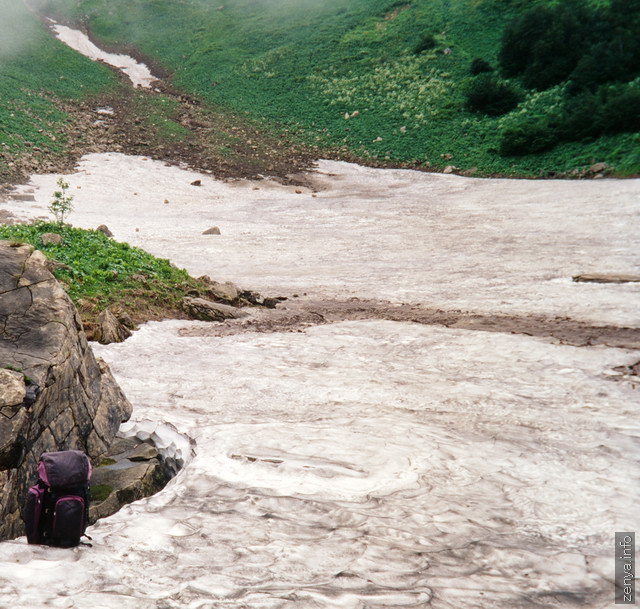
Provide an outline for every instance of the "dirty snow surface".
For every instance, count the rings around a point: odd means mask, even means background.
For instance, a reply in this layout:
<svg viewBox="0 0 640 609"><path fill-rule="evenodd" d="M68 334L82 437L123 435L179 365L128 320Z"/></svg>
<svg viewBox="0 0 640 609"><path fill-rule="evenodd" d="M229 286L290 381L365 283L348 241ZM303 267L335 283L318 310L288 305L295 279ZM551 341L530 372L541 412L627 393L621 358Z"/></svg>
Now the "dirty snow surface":
<svg viewBox="0 0 640 609"><path fill-rule="evenodd" d="M169 423L196 441L195 455L161 493L131 505L89 529L94 546L65 550L28 546L24 538L0 544L0 606L125 609L280 608L355 609L400 607L473 608L610 607L613 603L613 532L639 530L637 458L640 454L637 381L619 370L640 360L638 351L607 346L575 347L554 339L371 319L303 327L294 332L242 332L216 337L205 322L148 322L125 343L94 348L110 365L134 407L134 419ZM267 181L229 183L150 160L113 154L86 156L69 180L76 196L72 223L90 228L106 223L117 238L168 258L196 275L204 274L289 300L355 298L493 313L559 315L599 325L638 326L638 284L573 284L571 275L586 272L634 273L639 263L640 181L547 182L482 180L395 170L376 170L323 160L306 188ZM1 206L24 218L43 215L58 176L36 176L21 192L33 192L35 201L7 201ZM200 234L215 224L222 235Z"/></svg>

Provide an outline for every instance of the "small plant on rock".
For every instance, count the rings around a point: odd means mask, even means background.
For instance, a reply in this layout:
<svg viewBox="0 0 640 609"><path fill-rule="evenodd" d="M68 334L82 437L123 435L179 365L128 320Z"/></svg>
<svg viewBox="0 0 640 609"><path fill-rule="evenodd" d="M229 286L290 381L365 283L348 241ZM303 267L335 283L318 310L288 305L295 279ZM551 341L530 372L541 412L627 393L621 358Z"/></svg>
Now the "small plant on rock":
<svg viewBox="0 0 640 609"><path fill-rule="evenodd" d="M58 178L57 183L60 189L53 193L53 198L48 208L50 212L54 215L55 220L61 228L63 226L65 218L73 209L73 195L68 194L69 184L62 178Z"/></svg>

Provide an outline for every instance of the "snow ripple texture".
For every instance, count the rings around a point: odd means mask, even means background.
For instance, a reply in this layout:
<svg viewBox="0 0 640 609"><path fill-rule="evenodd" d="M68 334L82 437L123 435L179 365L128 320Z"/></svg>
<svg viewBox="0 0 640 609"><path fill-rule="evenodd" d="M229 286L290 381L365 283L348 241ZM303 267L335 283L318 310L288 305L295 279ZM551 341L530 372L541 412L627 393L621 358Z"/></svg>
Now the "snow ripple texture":
<svg viewBox="0 0 640 609"><path fill-rule="evenodd" d="M191 459L163 491L91 526L94 547L62 550L28 546L24 538L0 544L0 608L199 609L231 607L259 609L492 608L607 607L613 603L613 532L639 530L637 478L640 430L637 386L614 369L637 362L638 352L604 347L573 347L534 337L383 321L346 322L309 328L301 332L206 337L204 322L149 322L123 344L94 347L109 363L132 404L142 434L159 434L147 421L163 421L196 441L195 456L177 436L164 437L167 449ZM640 181L548 182L480 180L363 168L322 161L314 178L318 194L265 181L225 183L178 168L124 155L89 155L69 179L76 191L74 223L92 228L105 222L119 238L171 259L192 272L258 289L309 292L312 296L386 298L486 311L561 314L603 323L637 324L639 286L573 284L572 272L603 271L632 272L640 250L634 223L640 211ZM57 176L33 176L34 201L8 201L4 207L26 218L44 214ZM221 236L200 235L212 223L221 227Z"/></svg>
<svg viewBox="0 0 640 609"><path fill-rule="evenodd" d="M68 551L26 546L23 539L0 544L0 607L224 607L482 607L603 606L612 593L612 531L637 528L636 491L630 484L635 468L627 456L638 452L637 395L630 383L605 378L602 371L628 361L628 351L578 348L549 344L539 339L378 321L345 323L313 328L303 333L240 336L217 339L180 336L185 322L149 323L124 344L100 348L141 417L161 416L197 440L197 455L162 493L127 507L91 528L94 547Z"/></svg>

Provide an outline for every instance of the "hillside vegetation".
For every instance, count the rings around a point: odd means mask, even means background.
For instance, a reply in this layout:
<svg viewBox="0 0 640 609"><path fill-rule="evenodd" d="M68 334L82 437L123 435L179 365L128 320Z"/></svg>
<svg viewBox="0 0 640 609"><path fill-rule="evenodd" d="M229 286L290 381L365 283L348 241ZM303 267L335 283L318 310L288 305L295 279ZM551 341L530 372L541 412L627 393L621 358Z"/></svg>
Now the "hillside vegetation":
<svg viewBox="0 0 640 609"><path fill-rule="evenodd" d="M172 86L204 102L204 106L254 120L285 139L319 148L322 153L381 164L441 168L452 164L462 171L477 169L476 175L546 175L578 173L596 162L607 162L618 175L640 174L640 49L636 33L640 28L640 3L636 0L573 0L553 1L495 0L165 0L132 3L128 0L40 0L40 6L50 14L83 24L99 41L112 48L131 45L169 71Z"/></svg>
<svg viewBox="0 0 640 609"><path fill-rule="evenodd" d="M38 20L26 8L23 3L15 0L0 0L0 118L0 179L4 180L18 160L27 154L38 153L54 158L66 153L67 131L71 118L61 107L61 102L89 96L114 86L116 81L113 73L101 64L95 63L76 53L52 37Z"/></svg>
<svg viewBox="0 0 640 609"><path fill-rule="evenodd" d="M97 230L87 230L50 222L41 222L34 224L0 225L0 240L27 243L42 251L52 262L53 273L61 283L80 312L85 329L91 336L99 313L108 308L124 313L135 323L154 319L185 317L181 302L186 294L210 297L207 286L202 280L194 279L185 270L176 268L167 260L157 258L138 248L113 240ZM62 244L52 243L43 240L43 234L54 233L62 236Z"/></svg>

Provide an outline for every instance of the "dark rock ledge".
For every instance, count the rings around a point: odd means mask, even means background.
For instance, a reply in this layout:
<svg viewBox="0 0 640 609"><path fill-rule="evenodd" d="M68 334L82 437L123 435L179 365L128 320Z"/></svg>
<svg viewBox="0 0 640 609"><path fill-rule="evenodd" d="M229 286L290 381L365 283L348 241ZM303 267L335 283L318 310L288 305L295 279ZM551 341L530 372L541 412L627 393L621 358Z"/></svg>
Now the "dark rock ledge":
<svg viewBox="0 0 640 609"><path fill-rule="evenodd" d="M91 523L115 513L124 505L156 493L163 488L173 476L173 472L168 469L154 444L150 441L141 441L134 438L117 438L108 452L100 461L94 469L91 484L91 502L89 518Z"/></svg>
<svg viewBox="0 0 640 609"><path fill-rule="evenodd" d="M0 241L0 540L23 535L20 506L33 477L40 454L46 451L73 449L85 450L95 464L107 453L121 425L131 415L131 406L115 381L107 365L95 357L88 344L75 308L64 291L47 268L45 256L31 247Z"/></svg>

